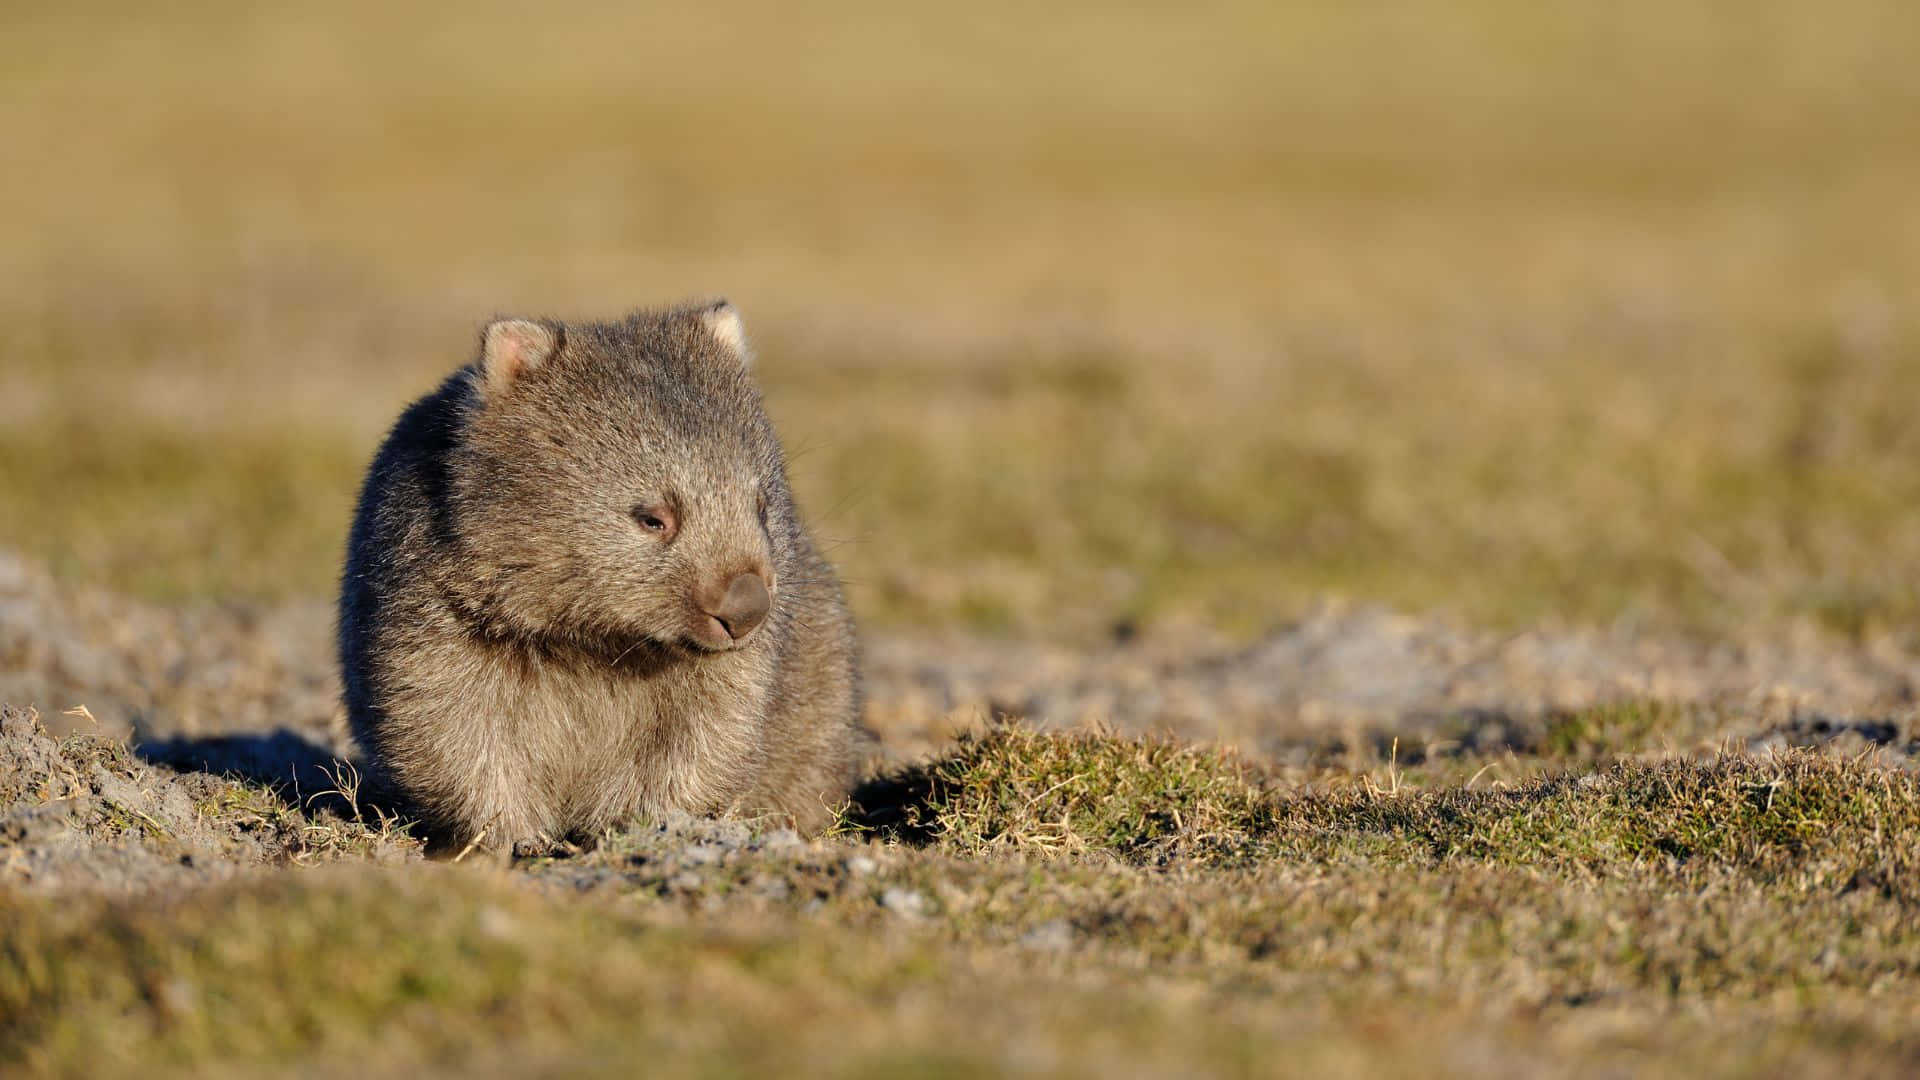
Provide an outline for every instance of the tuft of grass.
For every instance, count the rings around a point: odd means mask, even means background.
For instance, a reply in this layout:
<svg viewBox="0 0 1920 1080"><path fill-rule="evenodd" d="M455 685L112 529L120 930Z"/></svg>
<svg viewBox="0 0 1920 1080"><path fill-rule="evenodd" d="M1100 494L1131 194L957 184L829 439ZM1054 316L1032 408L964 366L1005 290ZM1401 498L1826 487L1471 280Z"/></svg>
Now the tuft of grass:
<svg viewBox="0 0 1920 1080"><path fill-rule="evenodd" d="M1232 750L1149 739L1130 739L1094 732L1051 735L1004 722L985 733L961 734L953 754L875 781L856 794L846 825L887 837L973 855L998 850L1069 852L1105 851L1136 862L1160 861L1195 852L1229 835L1243 835L1262 814L1261 794Z"/></svg>
<svg viewBox="0 0 1920 1080"><path fill-rule="evenodd" d="M1920 902L1920 849L1884 839L1920 830L1920 776L1808 750L1792 750L1765 756L1727 754L1700 761L1620 762L1593 774L1541 776L1506 790L1407 791L1391 798L1363 786L1284 796L1268 804L1274 837L1266 843L1251 829L1247 839L1274 857L1332 858L1341 853L1389 854L1397 862L1438 866L1462 863L1533 867L1585 880L1626 872L1688 880L1701 870L1735 873L1758 887L1834 893L1870 886L1903 903Z"/></svg>
<svg viewBox="0 0 1920 1080"><path fill-rule="evenodd" d="M1504 790L1426 789L1354 778L1299 788L1262 775L1229 750L1087 732L1055 734L1005 725L963 737L952 755L878 779L859 794L846 827L969 856L992 851L1103 853L1140 865L1276 860L1328 862L1360 854L1401 867L1472 863L1537 867L1584 879L1624 869L1683 877L1702 866L1737 873L1764 887L1787 884L1798 890L1874 888L1901 902L1920 902L1920 847L1882 842L1886 836L1920 835L1920 775L1803 748L1760 756L1729 753L1703 760L1618 761L1594 773L1539 775ZM1611 707L1598 715L1638 718L1646 711Z"/></svg>

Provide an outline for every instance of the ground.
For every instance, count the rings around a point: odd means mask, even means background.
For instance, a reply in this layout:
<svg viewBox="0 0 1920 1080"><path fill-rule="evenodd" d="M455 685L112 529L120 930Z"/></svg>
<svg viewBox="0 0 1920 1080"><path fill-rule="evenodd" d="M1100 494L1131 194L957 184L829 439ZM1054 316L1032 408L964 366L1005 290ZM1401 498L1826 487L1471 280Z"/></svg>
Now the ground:
<svg viewBox="0 0 1920 1080"><path fill-rule="evenodd" d="M714 3L675 12L603 4L266 7L205 0L164 6L13 4L0 45L0 910L0 1072L564 1073L624 1061L679 1075L949 1073L1903 1074L1920 1068L1915 689L1920 680L1920 150L1920 29L1907 0L1553 5L1507 0L1369 6L1217 1L1176 7ZM496 313L588 318L715 293L739 305L804 512L844 578L863 636L877 754L830 837L792 837L768 822L653 821L519 863L429 861L359 783L338 719L330 602L356 483L386 424L472 352L476 328Z"/></svg>
<svg viewBox="0 0 1920 1080"><path fill-rule="evenodd" d="M0 697L91 703L85 712L0 712L0 894L10 928L0 959L0 1049L38 1073L81 1075L157 1062L190 1069L275 1063L302 1073L527 1068L555 1074L644 1056L668 1074L729 1075L804 1062L823 1075L999 1070L1078 1075L1408 1069L1454 1074L1623 1071L1733 1075L1812 1068L1893 1073L1920 1063L1920 736L1909 706L1920 658L1804 643L1736 650L1594 635L1475 636L1437 622L1364 611L1324 611L1248 645L1209 649L1140 640L1082 653L880 636L872 642L870 714L885 747L830 836L805 839L768 821L640 821L592 845L504 863L481 855L437 864L360 790L336 716L323 610L172 610L60 586L14 558L0 563Z"/></svg>

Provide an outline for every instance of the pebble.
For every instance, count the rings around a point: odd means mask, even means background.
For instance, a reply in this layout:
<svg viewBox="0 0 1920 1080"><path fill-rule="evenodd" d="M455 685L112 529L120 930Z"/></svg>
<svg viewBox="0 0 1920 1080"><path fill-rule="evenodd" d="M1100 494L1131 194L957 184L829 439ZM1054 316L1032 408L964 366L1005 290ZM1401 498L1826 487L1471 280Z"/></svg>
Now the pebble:
<svg viewBox="0 0 1920 1080"><path fill-rule="evenodd" d="M899 915L907 917L918 917L927 913L930 906L926 897L919 891L907 888L896 887L885 890L880 897L880 906Z"/></svg>

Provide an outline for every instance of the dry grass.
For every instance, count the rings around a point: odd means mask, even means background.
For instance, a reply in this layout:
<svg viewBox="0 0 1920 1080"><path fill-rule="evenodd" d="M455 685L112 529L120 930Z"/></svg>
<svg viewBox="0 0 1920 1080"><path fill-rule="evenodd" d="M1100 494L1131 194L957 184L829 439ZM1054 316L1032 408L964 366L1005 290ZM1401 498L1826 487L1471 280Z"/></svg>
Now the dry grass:
<svg viewBox="0 0 1920 1080"><path fill-rule="evenodd" d="M105 18L34 6L12 12L0 62L0 110L19 166L0 173L8 230L0 282L0 540L51 561L66 577L170 598L309 595L329 588L357 470L397 408L465 356L471 326L494 309L593 315L695 291L728 291L746 307L803 493L871 624L933 623L1081 640L1119 621L1257 629L1327 591L1496 623L1621 619L1726 634L1810 621L1850 636L1888 632L1920 613L1916 327L1906 302L1920 286L1920 150L1904 128L1920 96L1908 4L1854 0L1836 7L1626 4L1597 12L1515 3L1429 4L1384 14L1248 3L1120 14L1102 6L917 12L734 5L675 14L568 4L529 24L512 9L339 5L296 15L212 3Z"/></svg>
<svg viewBox="0 0 1920 1080"><path fill-rule="evenodd" d="M1878 650L1920 619L1920 201L1920 24L1907 0L1581 6L1494 0L1373 6L1226 2L1176 8L714 4L675 12L605 4L400 6L353 1L316 7L11 4L0 46L0 542L71 582L179 602L304 599L329 592L359 471L397 410L467 356L475 324L497 310L591 317L695 293L727 293L745 309L799 489L867 625L1089 642L1121 624L1166 634L1256 631L1329 594L1503 628L1555 622L1782 639L1803 628ZM1779 721L1654 701L1516 720L1498 742L1354 730L1336 756L1303 727L1301 767L1283 771L1204 746L996 729L869 787L837 839L815 846L642 829L518 867L422 865L394 822L354 822L279 789L196 774L172 782L103 744L72 743L0 821L0 871L171 883L145 895L0 893L0 1061L25 1073L571 1074L640 1062L666 1075L1442 1073L1905 1074L1920 1068L1920 809L1913 773L1838 754L1685 754ZM116 629L111 661L139 674L129 709L219 658L143 637L154 619ZM253 712L319 698L307 685L246 687ZM88 649L34 662L90 686Z"/></svg>
<svg viewBox="0 0 1920 1080"><path fill-rule="evenodd" d="M1920 778L1812 752L1621 765L1583 777L1553 776L1501 791L1380 787L1350 775L1307 784L1263 776L1211 751L1097 735L1050 736L1004 727L880 790L848 825L884 841L866 846L641 829L607 837L596 851L496 868L339 869L258 877L172 897L49 904L0 896L0 1050L42 1075L95 1075L104 1068L301 1063L300 1072L467 1071L506 1059L549 1073L647 1058L672 1075L722 1076L773 1068L836 1076L1016 1069L1054 1075L1266 1073L1282 1060L1340 1075L1416 1065L1448 1075L1527 1071L1734 1075L1789 1069L1896 1071L1920 1060L1913 1032L1920 951Z"/></svg>

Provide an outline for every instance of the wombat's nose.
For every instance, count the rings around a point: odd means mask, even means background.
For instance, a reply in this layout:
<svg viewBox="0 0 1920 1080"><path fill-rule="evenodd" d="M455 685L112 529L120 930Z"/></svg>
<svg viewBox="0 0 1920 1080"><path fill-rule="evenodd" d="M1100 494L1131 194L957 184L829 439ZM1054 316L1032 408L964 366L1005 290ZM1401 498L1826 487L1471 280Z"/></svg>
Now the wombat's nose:
<svg viewBox="0 0 1920 1080"><path fill-rule="evenodd" d="M738 640L745 638L764 620L770 609L771 597L763 580L757 573L745 572L735 576L718 602L706 608L706 613L720 622L732 639Z"/></svg>

